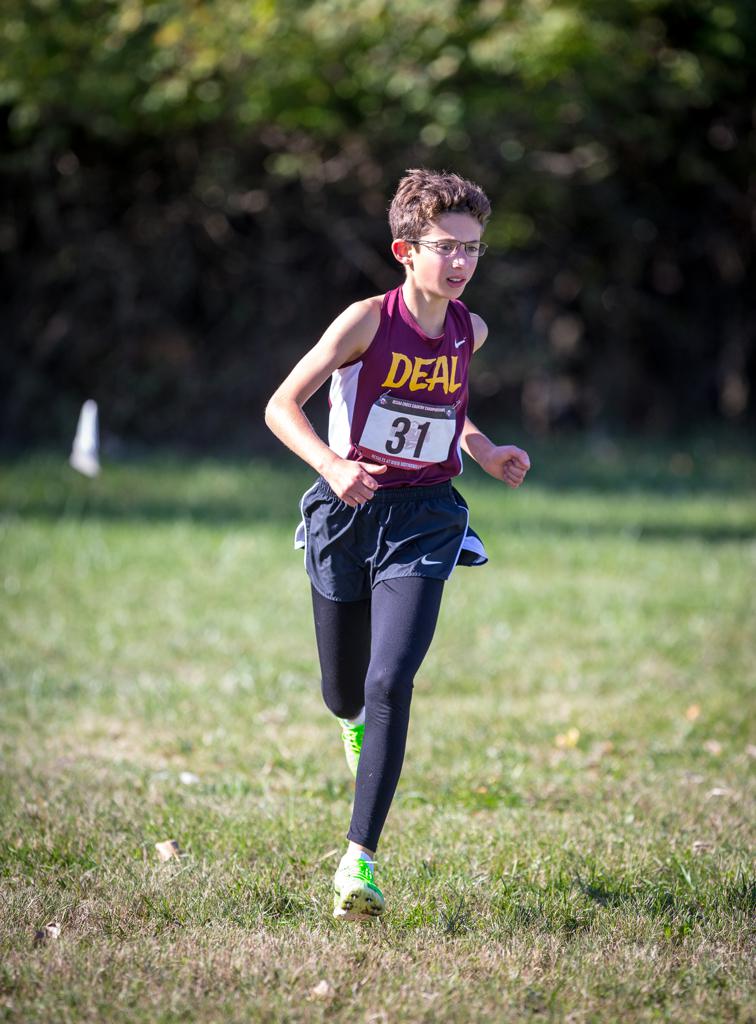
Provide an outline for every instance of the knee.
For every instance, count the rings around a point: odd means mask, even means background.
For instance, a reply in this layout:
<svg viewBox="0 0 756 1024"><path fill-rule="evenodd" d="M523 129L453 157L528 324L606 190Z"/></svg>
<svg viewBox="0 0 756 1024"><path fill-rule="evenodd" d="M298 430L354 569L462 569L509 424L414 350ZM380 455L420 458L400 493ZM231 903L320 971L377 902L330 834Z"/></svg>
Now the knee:
<svg viewBox="0 0 756 1024"><path fill-rule="evenodd" d="M393 708L408 707L411 701L414 683L412 674L408 671L403 671L401 666L393 667L385 666L376 670L371 669L368 673L365 688L365 695L366 703L378 703Z"/></svg>
<svg viewBox="0 0 756 1024"><path fill-rule="evenodd" d="M350 698L338 693L335 693L322 685L321 689L322 695L327 708L336 716L340 718L353 719L359 715L364 705L355 698Z"/></svg>

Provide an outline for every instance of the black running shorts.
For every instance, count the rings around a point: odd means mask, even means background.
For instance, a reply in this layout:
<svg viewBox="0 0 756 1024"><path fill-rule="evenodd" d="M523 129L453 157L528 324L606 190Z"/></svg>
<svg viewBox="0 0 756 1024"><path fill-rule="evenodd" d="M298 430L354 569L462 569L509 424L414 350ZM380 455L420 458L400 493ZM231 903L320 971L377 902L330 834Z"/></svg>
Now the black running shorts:
<svg viewBox="0 0 756 1024"><path fill-rule="evenodd" d="M350 507L338 497L321 477L304 495L301 502L302 520L295 535L295 547L305 548L305 568L314 588L327 599L338 601L358 601L370 597L373 586L384 580L415 576L447 580L458 563L473 566L485 564L488 560L482 541L470 527L468 505L449 482L438 485L382 488L362 506Z"/></svg>

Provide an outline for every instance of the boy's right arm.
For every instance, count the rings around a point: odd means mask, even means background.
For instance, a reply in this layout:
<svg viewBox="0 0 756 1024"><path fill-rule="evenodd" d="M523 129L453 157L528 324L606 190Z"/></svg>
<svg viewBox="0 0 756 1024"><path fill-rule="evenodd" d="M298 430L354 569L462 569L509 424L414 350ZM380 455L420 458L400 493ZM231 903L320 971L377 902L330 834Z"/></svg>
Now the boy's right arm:
<svg viewBox="0 0 756 1024"><path fill-rule="evenodd" d="M372 476L386 471L386 466L341 459L319 437L301 408L337 368L360 357L368 348L377 331L380 321L381 296L353 304L334 320L314 347L304 355L272 396L265 410L265 423L281 441L325 479L339 498L353 508L372 498L378 486Z"/></svg>

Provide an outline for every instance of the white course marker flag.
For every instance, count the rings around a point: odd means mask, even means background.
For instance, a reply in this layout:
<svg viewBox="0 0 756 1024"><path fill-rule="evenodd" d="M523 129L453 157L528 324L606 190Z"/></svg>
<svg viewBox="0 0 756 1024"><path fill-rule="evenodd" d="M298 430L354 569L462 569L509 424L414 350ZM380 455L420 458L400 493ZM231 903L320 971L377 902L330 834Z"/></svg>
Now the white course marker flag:
<svg viewBox="0 0 756 1024"><path fill-rule="evenodd" d="M83 404L80 414L69 462L72 467L81 473L89 477L96 477L100 470L99 458L98 415L97 403L93 400L88 400Z"/></svg>

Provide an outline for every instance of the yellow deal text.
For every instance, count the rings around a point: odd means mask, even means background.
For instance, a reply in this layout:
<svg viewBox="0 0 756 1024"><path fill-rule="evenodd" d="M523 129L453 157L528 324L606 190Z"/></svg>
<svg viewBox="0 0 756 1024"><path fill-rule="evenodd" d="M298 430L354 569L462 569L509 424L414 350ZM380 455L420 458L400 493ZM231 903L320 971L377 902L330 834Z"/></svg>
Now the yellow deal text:
<svg viewBox="0 0 756 1024"><path fill-rule="evenodd" d="M445 394L454 394L461 386L461 382L457 380L458 355L449 357L443 355L433 358L416 357L412 359L403 353L393 351L391 364L388 374L380 387L401 388L407 383L410 391L426 390L433 391L437 385L442 388Z"/></svg>

